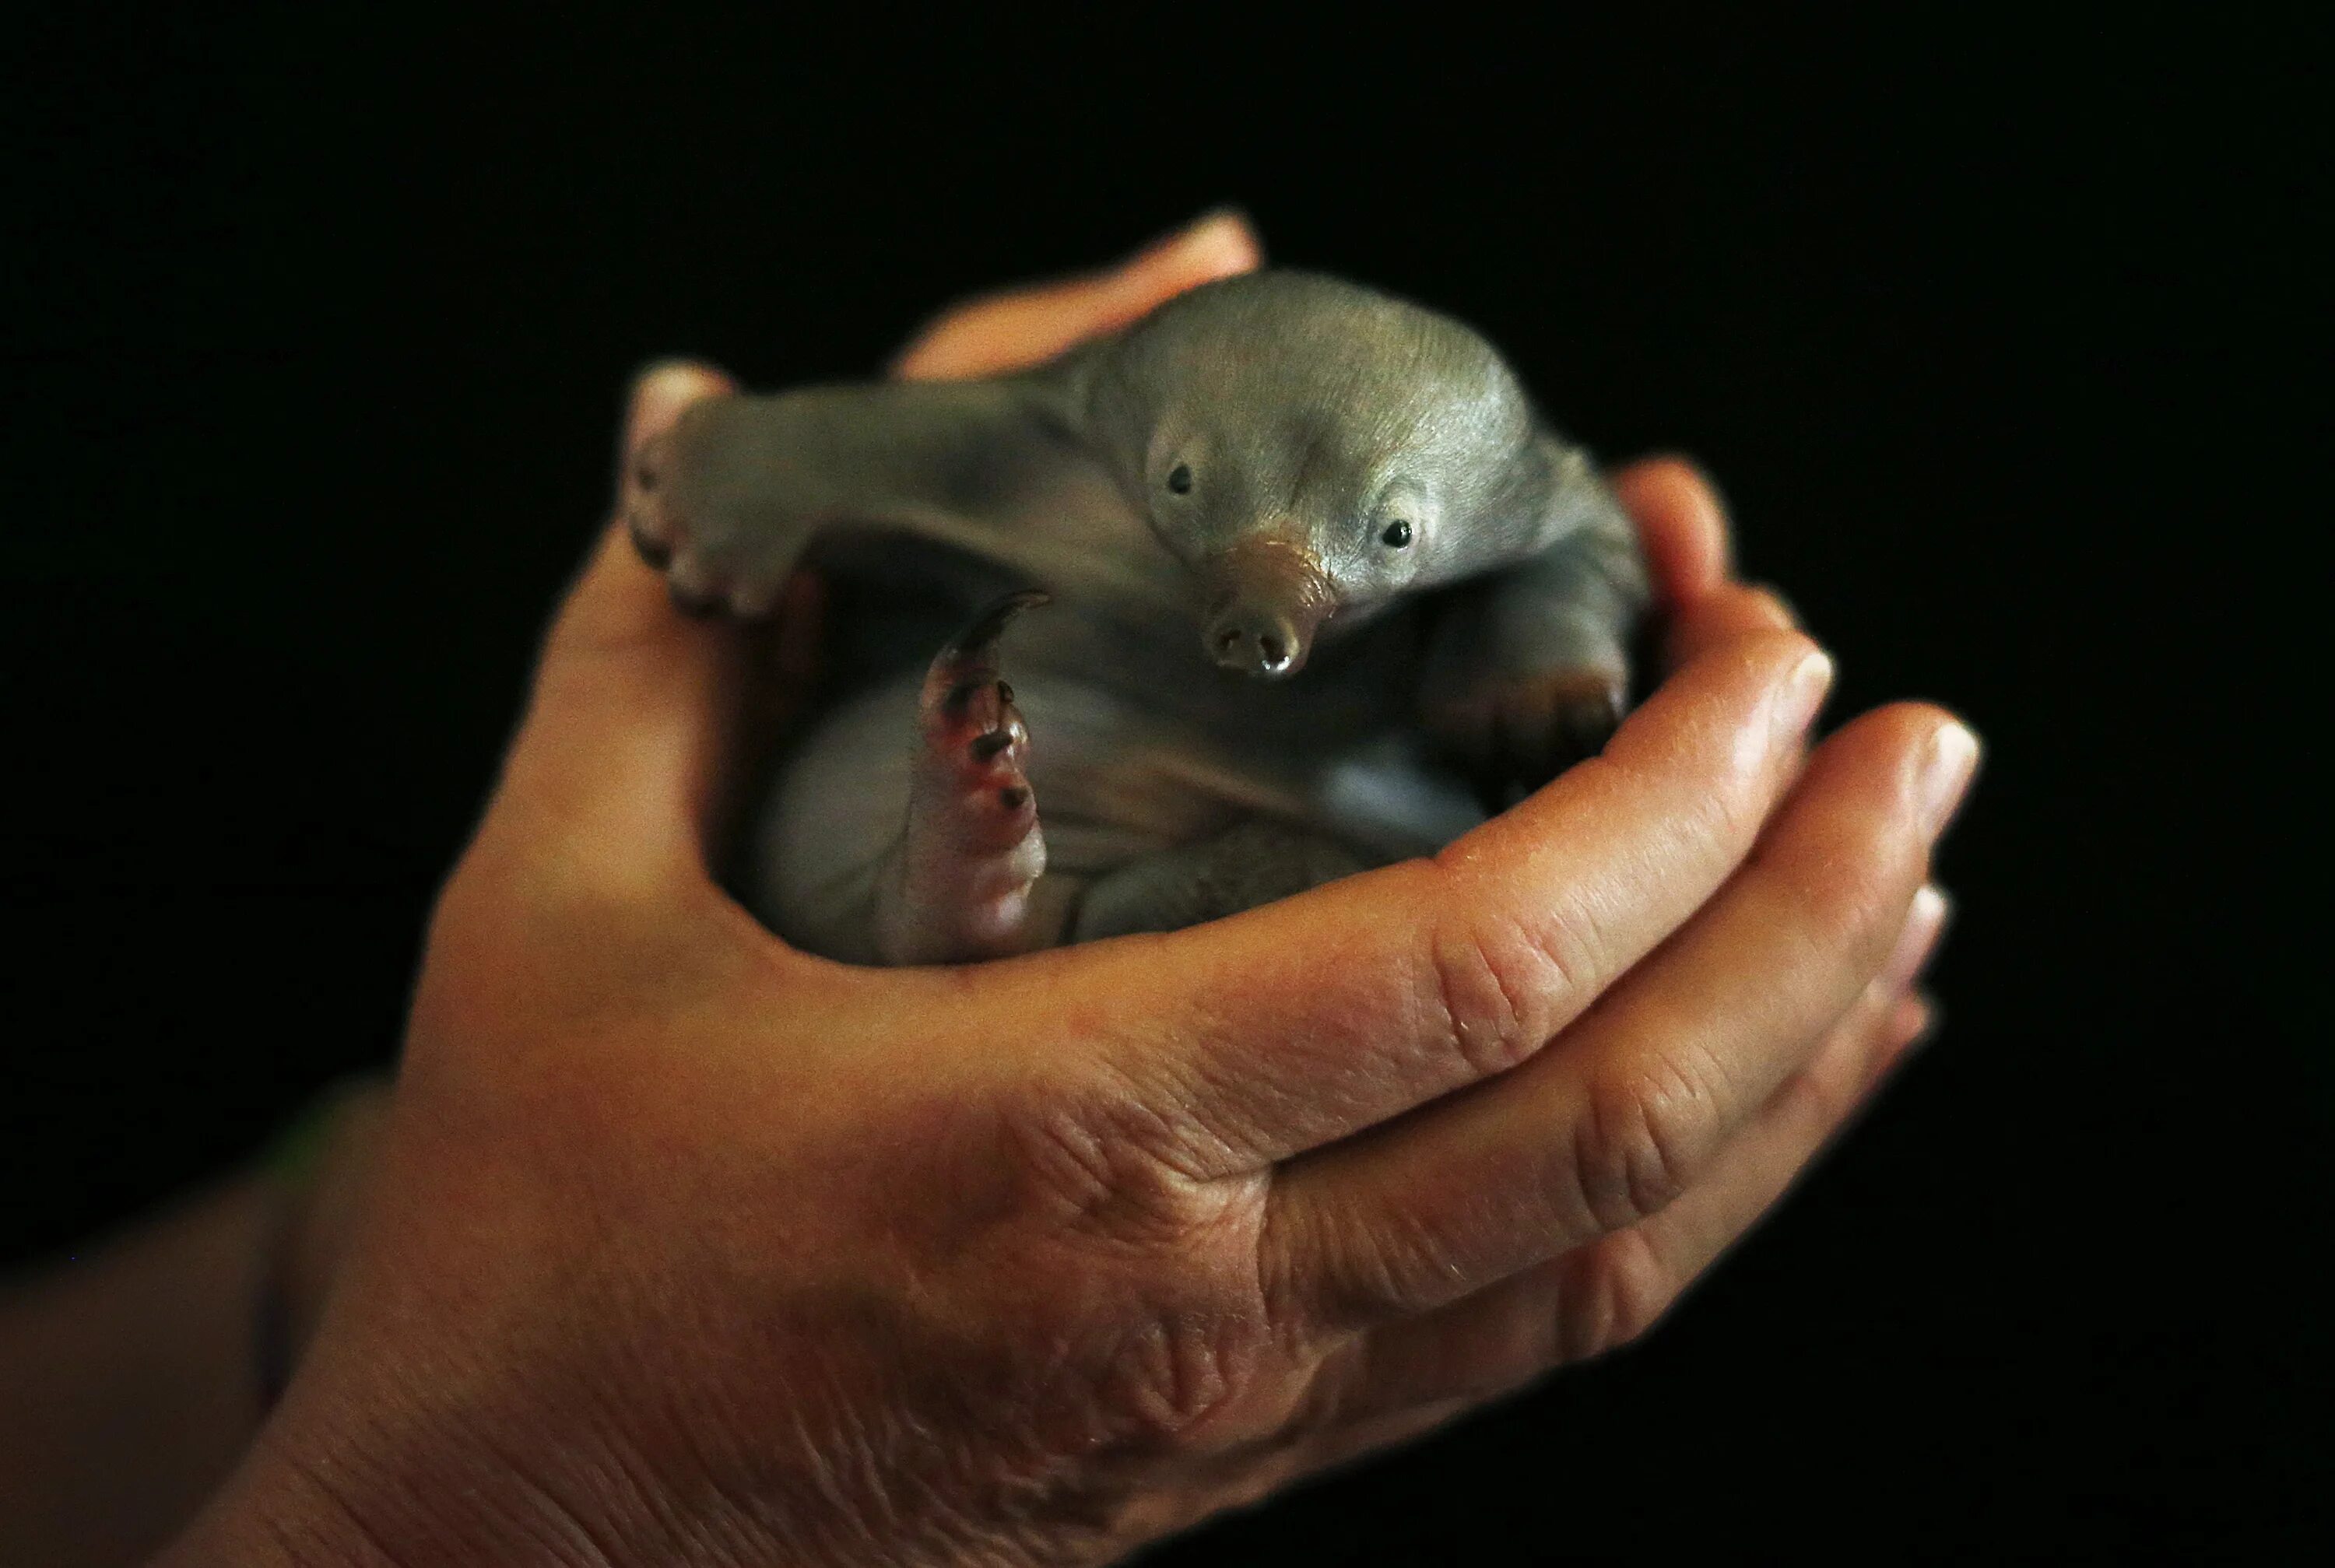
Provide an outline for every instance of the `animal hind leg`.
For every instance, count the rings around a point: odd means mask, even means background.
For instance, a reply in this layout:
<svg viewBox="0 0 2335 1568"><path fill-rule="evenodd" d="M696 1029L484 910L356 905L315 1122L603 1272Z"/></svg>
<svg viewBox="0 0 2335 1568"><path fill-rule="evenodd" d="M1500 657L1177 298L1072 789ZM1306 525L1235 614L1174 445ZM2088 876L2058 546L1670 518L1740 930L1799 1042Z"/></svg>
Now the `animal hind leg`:
<svg viewBox="0 0 2335 1568"><path fill-rule="evenodd" d="M999 956L1021 950L1032 888L1045 867L1045 850L1034 798L1024 768L1029 736L998 662L998 641L1006 624L1022 610L1047 600L1042 593L1027 591L1009 595L983 611L931 663L918 695L918 739L903 829L876 872L876 944L881 962L895 965L958 963Z"/></svg>

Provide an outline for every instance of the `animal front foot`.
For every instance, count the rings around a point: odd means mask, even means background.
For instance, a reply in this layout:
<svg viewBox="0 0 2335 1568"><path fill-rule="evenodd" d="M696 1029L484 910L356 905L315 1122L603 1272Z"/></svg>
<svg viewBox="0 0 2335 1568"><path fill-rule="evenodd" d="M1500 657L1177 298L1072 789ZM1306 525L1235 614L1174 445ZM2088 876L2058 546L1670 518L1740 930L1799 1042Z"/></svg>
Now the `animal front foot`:
<svg viewBox="0 0 2335 1568"><path fill-rule="evenodd" d="M952 963L1000 955L1018 949L1030 892L1046 865L1035 797L1025 769L1030 735L999 666L998 642L1006 625L1023 610L1046 602L1043 593L1023 590L987 607L934 659L920 692L917 740L907 815L891 872L879 894L878 943L887 963Z"/></svg>
<svg viewBox="0 0 2335 1568"><path fill-rule="evenodd" d="M766 460L756 440L755 399L723 394L702 399L629 452L619 484L619 505L631 541L644 562L665 576L675 607L691 615L727 615L742 619L757 619L772 610L799 559L806 531L789 513L767 480L757 484L754 467Z"/></svg>
<svg viewBox="0 0 2335 1568"><path fill-rule="evenodd" d="M1468 775L1486 809L1496 813L1516 804L1576 762L1600 753L1626 712L1627 680L1623 671L1600 665L1505 678L1429 717L1429 726Z"/></svg>

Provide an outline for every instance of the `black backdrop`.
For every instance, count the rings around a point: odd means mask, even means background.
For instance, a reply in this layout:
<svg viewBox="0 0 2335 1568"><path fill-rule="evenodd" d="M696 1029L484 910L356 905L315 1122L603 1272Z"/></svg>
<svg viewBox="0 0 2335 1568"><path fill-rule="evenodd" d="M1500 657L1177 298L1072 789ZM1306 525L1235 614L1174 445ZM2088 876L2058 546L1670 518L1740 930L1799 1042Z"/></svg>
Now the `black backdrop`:
<svg viewBox="0 0 2335 1568"><path fill-rule="evenodd" d="M487 781L545 611L601 514L617 390L644 358L691 351L764 383L867 371L932 306L971 287L1099 261L1216 202L1245 204L1279 259L1371 279L1462 314L1506 345L1557 415L1606 452L1693 451L1729 491L1749 572L1779 583L1841 657L1836 713L1909 692L1959 705L1991 743L1989 769L1942 863L1961 915L1938 974L1947 1028L1802 1192L1648 1343L1400 1455L1166 1551L1162 1561L1396 1563L1852 1547L1882 1560L2164 1550L2267 1556L2324 1511L2330 1358L2302 1266L2324 1248L2329 1087L2313 953L2325 928L2299 808L2326 700L2285 683L2324 664L2301 604L2326 493L2294 478L2327 441L2312 391L2305 228L2325 201L2329 143L2299 25L2060 28L1954 10L1883 31L1730 31L1560 15L1525 34L1460 16L1277 47L1184 15L1124 17L1083 53L1023 22L953 28L880 15L859 48L815 50L794 26L644 20L613 33L394 22L13 24L5 128L6 549L0 551L0 682L9 791L0 1260L46 1256L246 1157L319 1084L392 1053L421 918Z"/></svg>

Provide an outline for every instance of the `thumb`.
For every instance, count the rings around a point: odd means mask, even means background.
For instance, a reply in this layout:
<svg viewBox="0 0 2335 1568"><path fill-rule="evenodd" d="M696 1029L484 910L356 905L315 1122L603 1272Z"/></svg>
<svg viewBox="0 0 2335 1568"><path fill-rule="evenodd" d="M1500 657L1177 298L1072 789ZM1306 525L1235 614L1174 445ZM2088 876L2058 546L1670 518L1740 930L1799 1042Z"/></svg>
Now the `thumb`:
<svg viewBox="0 0 2335 1568"><path fill-rule="evenodd" d="M702 876L724 808L756 666L799 669L813 618L799 587L772 621L776 653L744 628L676 615L661 575L641 561L620 521L603 529L590 558L554 619L541 653L527 712L508 760L489 822L518 818L529 834L550 830L568 858L578 849L600 870ZM732 380L706 365L670 363L651 368L635 382L624 421L619 486L632 484L632 456L699 400L734 393Z"/></svg>
<svg viewBox="0 0 2335 1568"><path fill-rule="evenodd" d="M1211 281L1255 270L1264 261L1260 240L1245 217L1234 209L1214 211L1111 269L985 296L952 307L920 333L895 363L892 373L907 380L945 380L994 375L1042 363L1087 340L1125 326L1176 295Z"/></svg>

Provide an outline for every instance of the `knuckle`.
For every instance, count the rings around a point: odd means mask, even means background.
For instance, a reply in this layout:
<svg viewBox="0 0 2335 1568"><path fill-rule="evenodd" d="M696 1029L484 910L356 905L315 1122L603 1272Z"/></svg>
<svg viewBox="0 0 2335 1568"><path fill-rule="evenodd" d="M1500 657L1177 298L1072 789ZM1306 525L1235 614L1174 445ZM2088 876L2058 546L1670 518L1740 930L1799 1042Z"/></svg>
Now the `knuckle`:
<svg viewBox="0 0 2335 1568"><path fill-rule="evenodd" d="M1322 1262L1318 1250L1293 1233L1303 1227L1294 1224L1286 1205L1267 1204L1260 1219L1255 1244L1255 1297L1262 1318L1295 1340L1309 1339L1327 1313Z"/></svg>
<svg viewBox="0 0 2335 1568"><path fill-rule="evenodd" d="M1582 1251L1561 1295L1564 1356L1567 1361L1583 1361L1637 1341L1652 1331L1678 1299L1681 1282L1642 1231L1629 1228Z"/></svg>
<svg viewBox="0 0 2335 1568"><path fill-rule="evenodd" d="M1590 975L1592 944L1561 915L1534 921L1489 923L1479 916L1433 927L1429 971L1448 1047L1469 1080L1497 1076L1533 1056L1561 1024L1571 999L1583 993L1583 980Z"/></svg>
<svg viewBox="0 0 2335 1568"><path fill-rule="evenodd" d="M1619 1232L1662 1211L1682 1194L1702 1153L1713 1137L1717 1111L1707 1088L1667 1057L1660 1057L1592 1077L1574 1122L1570 1172L1583 1206L1603 1230Z"/></svg>
<svg viewBox="0 0 2335 1568"><path fill-rule="evenodd" d="M1463 1292L1468 1275L1458 1241L1447 1229L1401 1206L1390 1205L1346 1226L1335 1244L1335 1294L1312 1302L1314 1313L1333 1327L1409 1316L1440 1305Z"/></svg>
<svg viewBox="0 0 2335 1568"><path fill-rule="evenodd" d="M1739 860L1757 842L1774 805L1773 789L1762 784L1761 776L1756 769L1742 769L1728 773L1719 788L1710 789L1684 823L1697 836L1693 842L1699 849L1725 856L1729 865Z"/></svg>
<svg viewBox="0 0 2335 1568"><path fill-rule="evenodd" d="M1269 1336L1251 1315L1204 1306L1158 1312L1106 1346L1095 1374L1096 1436L1111 1447L1141 1454L1170 1453L1196 1448L1258 1389L1265 1372L1272 1347Z"/></svg>
<svg viewBox="0 0 2335 1568"><path fill-rule="evenodd" d="M1244 1260L1224 1258L1168 1270L1083 1254L1055 1243L1004 1250L1003 1267L1016 1278L1043 1277L1045 1288L1020 1290L1023 1303L986 1353L999 1357L997 1381L983 1381L983 1397L996 1399L1002 1418L1029 1422L1029 1435L1043 1452L1080 1457L1153 1457L1252 1437L1284 1418L1303 1387L1284 1338L1257 1307Z"/></svg>
<svg viewBox="0 0 2335 1568"><path fill-rule="evenodd" d="M1240 1183L1206 1180L1193 1171L1189 1151L1173 1126L1133 1096L1101 1084L1080 1089L1055 1082L1013 1097L1002 1117L1022 1210L1041 1224L1065 1234L1124 1247L1174 1249L1206 1245L1254 1218Z"/></svg>

